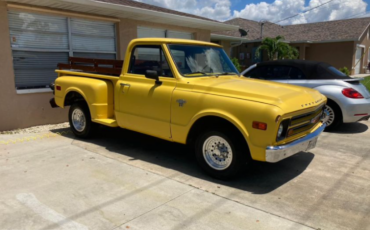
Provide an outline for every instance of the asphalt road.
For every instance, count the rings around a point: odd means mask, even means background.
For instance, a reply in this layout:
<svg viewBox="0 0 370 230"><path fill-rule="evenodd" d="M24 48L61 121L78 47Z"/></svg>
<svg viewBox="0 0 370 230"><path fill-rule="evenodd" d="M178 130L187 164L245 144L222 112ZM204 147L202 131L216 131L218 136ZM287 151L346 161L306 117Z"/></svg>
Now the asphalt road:
<svg viewBox="0 0 370 230"><path fill-rule="evenodd" d="M319 140L317 148L309 152L303 152L275 164L261 163L257 162L243 172L239 179L227 182L219 181L206 176L197 166L191 150L183 146L125 130L102 128L96 138L87 141L76 140L70 133L63 136L53 136L49 134L24 141L30 134L0 135L0 141L11 140L15 143L0 144L0 229L83 229L264 229L342 229L365 230L370 229L370 155L370 121L345 125L335 133L324 133ZM52 130L53 133L67 133L68 129Z"/></svg>

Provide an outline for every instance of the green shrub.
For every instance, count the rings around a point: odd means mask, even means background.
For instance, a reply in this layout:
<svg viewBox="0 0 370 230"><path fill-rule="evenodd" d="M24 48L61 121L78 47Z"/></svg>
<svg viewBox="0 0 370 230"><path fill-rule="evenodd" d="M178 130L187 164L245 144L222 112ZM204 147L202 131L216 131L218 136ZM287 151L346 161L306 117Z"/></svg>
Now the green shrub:
<svg viewBox="0 0 370 230"><path fill-rule="evenodd" d="M230 59L232 60L232 62L238 71L241 72L241 67L238 59L234 57L235 58Z"/></svg>
<svg viewBox="0 0 370 230"><path fill-rule="evenodd" d="M343 68L338 69L343 73L349 76L350 74L350 72L347 67L343 67Z"/></svg>

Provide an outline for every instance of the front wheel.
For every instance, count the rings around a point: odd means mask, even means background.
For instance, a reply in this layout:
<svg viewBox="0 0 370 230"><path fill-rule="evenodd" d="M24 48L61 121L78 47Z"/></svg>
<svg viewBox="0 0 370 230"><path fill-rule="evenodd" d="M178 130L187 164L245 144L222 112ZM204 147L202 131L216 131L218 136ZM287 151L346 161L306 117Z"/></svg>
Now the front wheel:
<svg viewBox="0 0 370 230"><path fill-rule="evenodd" d="M237 137L238 135L229 131L223 130L210 130L204 132L200 135L198 137L195 144L195 149L197 161L201 168L209 175L218 179L230 179L236 176L250 160L249 150L243 138Z"/></svg>
<svg viewBox="0 0 370 230"><path fill-rule="evenodd" d="M70 107L69 114L69 122L71 129L75 136L79 137L80 138L87 138L92 136L97 126L97 124L92 122L90 112L88 106L84 103L75 103Z"/></svg>

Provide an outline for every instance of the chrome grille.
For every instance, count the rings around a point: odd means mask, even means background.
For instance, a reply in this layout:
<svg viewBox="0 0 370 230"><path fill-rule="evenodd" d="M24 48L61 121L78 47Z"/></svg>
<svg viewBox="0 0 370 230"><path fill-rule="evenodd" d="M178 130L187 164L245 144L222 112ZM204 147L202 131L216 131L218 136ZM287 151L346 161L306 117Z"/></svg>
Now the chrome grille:
<svg viewBox="0 0 370 230"><path fill-rule="evenodd" d="M306 131L311 129L312 128L319 122L320 122L324 107L326 107L323 105L319 107L319 108L312 112L307 113L292 117L291 120L290 124L288 128L287 137L290 137Z"/></svg>

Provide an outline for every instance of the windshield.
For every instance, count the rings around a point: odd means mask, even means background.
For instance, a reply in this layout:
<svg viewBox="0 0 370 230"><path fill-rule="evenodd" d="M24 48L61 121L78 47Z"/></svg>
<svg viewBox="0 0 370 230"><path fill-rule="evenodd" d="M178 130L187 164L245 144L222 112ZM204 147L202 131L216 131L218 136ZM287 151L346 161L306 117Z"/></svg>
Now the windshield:
<svg viewBox="0 0 370 230"><path fill-rule="evenodd" d="M207 46L185 45L168 45L173 59L175 62L179 72L186 77L198 77L212 75L239 75L239 73L222 48L213 47Z"/></svg>

